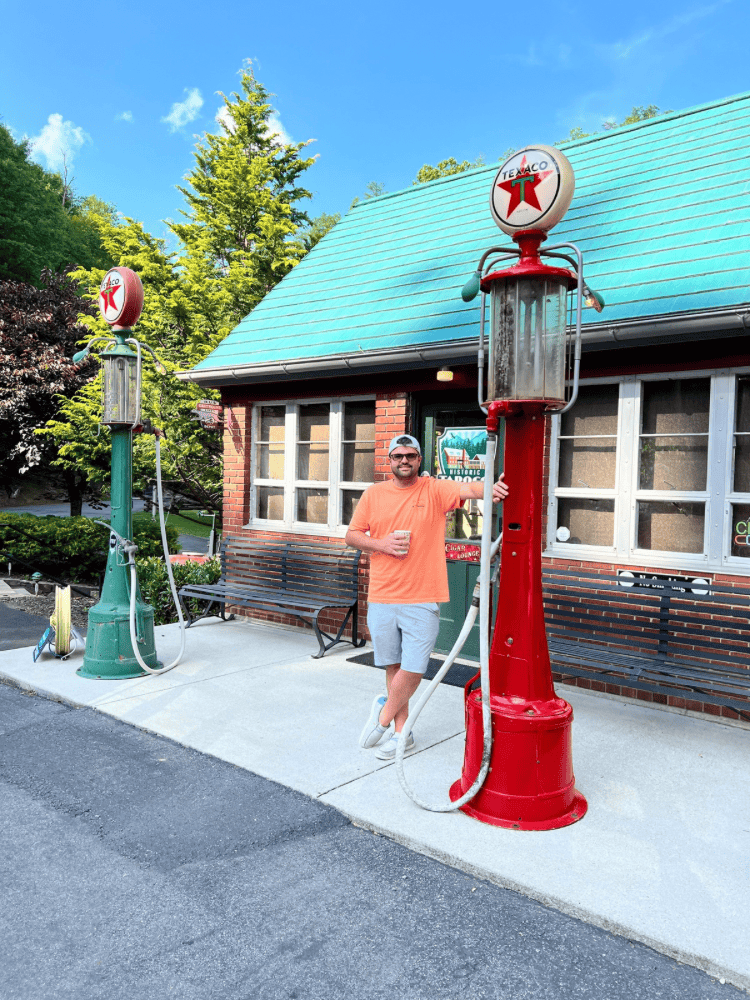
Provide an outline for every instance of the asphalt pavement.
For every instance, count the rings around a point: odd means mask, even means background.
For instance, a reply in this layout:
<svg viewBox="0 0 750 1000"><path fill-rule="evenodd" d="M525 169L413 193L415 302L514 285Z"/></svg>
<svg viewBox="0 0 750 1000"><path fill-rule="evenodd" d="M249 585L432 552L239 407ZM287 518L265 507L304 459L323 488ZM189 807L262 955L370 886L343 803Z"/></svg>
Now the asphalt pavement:
<svg viewBox="0 0 750 1000"><path fill-rule="evenodd" d="M639 944L432 859L357 826L335 808L236 765L127 724L91 708L78 709L0 683L0 901L0 996L5 1000L297 1000L708 1000L745 995L734 987Z"/></svg>
<svg viewBox="0 0 750 1000"><path fill-rule="evenodd" d="M383 672L357 661L362 651L341 644L320 660L311 658L317 646L310 630L281 628L242 619L226 622L207 618L187 631L184 661L164 675L102 682L77 676L81 652L63 662L45 654L34 664L29 648L0 652L0 678L70 705L91 709L276 783L334 810L356 825L486 883L514 891L561 913L645 946L741 988L750 989L750 937L746 903L750 895L750 802L747 794L750 727L714 722L559 685L574 709L573 756L578 788L589 799L587 816L570 828L528 834L489 826L460 813L439 814L420 809L407 798L396 779L394 765L358 747L358 736L374 696L383 690ZM407 781L427 801L446 801L449 784L460 774L464 739L462 689L441 684L415 729L418 750L406 760ZM179 643L177 625L156 628L156 647L164 663L173 660ZM91 773L91 795L102 779L89 754L60 743L58 752ZM200 805L200 792L183 803L185 824ZM399 922L382 925L389 938L399 934ZM370 900L381 917L381 899Z"/></svg>

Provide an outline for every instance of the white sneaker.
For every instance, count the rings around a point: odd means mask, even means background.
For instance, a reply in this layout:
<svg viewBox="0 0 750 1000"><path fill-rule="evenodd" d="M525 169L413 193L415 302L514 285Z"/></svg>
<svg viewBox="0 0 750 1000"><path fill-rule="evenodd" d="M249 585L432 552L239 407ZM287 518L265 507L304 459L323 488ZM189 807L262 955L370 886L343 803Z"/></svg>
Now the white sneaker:
<svg viewBox="0 0 750 1000"><path fill-rule="evenodd" d="M380 725L379 720L380 713L387 699L385 694L374 699L367 722L361 734L359 742L361 747L366 748L372 748L379 742L388 730L389 726L385 726Z"/></svg>
<svg viewBox="0 0 750 1000"><path fill-rule="evenodd" d="M395 760L397 746L400 734L395 732L387 741L377 748L375 755L378 758L384 760ZM413 733L409 733L406 739L405 755L407 754L414 748L415 744Z"/></svg>

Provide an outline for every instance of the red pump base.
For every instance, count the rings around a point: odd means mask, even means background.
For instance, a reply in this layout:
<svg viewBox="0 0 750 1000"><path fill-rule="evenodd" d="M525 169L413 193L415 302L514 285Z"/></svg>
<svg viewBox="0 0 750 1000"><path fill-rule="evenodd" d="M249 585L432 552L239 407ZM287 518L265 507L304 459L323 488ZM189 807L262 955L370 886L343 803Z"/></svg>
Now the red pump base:
<svg viewBox="0 0 750 1000"><path fill-rule="evenodd" d="M586 799L576 790L572 762L572 707L555 695L545 628L542 588L541 539L543 470L546 400L491 401L487 423L489 432L496 431L498 417L505 417L505 467L510 492L504 503L502 554L497 614L489 659L490 701L493 731L493 743L489 771L481 790L461 810L487 824L523 830L552 830L577 822L587 813ZM449 790L453 802L470 788L481 767L483 744L481 694L466 689L466 748L462 776Z"/></svg>
<svg viewBox="0 0 750 1000"><path fill-rule="evenodd" d="M490 769L484 784L475 797L461 811L483 822L502 827L523 830L550 830L570 825L581 819L587 811L587 799L576 789L572 766L571 730L572 708L565 700L556 698L547 702L532 702L491 696L493 739ZM480 771L483 737L481 693L475 690L466 699L466 750L462 776L449 790L453 802L467 791Z"/></svg>

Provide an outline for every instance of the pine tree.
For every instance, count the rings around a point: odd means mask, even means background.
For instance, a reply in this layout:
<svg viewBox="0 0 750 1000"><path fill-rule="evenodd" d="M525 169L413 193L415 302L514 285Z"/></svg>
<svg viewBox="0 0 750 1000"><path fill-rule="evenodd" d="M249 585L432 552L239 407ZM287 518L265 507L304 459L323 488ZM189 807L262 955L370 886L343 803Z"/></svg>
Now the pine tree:
<svg viewBox="0 0 750 1000"><path fill-rule="evenodd" d="M195 150L196 165L188 177L190 187L179 187L187 202L186 222L170 224L184 247L180 262L193 312L199 316L204 343L214 345L225 336L304 255L307 250L302 235L310 220L299 204L312 194L298 183L301 176L313 163L315 158L299 156L309 142L285 143L273 127L270 95L248 67L241 75L241 91L225 98L220 135L206 134Z"/></svg>

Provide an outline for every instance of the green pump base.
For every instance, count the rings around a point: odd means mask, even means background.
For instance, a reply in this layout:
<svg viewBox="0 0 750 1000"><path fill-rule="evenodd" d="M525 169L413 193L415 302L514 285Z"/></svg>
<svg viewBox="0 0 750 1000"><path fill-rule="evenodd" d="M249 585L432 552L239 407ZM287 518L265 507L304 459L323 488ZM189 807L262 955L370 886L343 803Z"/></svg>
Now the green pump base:
<svg viewBox="0 0 750 1000"><path fill-rule="evenodd" d="M83 665L75 672L82 677L93 679L128 679L147 675L134 656L130 637L129 606L100 603L90 609L88 617L88 628ZM139 655L150 668L157 669L164 665L158 660L154 642L153 608L139 601L136 605L136 631L145 641L138 646Z"/></svg>

